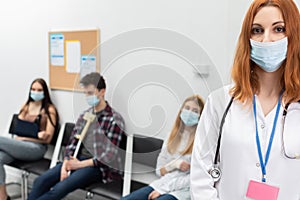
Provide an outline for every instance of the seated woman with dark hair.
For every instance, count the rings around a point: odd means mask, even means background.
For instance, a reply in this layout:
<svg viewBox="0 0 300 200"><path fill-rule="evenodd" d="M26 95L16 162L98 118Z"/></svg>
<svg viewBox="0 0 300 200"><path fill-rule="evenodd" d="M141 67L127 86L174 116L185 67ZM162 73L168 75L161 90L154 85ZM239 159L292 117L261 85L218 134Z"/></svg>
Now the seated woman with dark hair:
<svg viewBox="0 0 300 200"><path fill-rule="evenodd" d="M14 160L33 161L42 159L47 150L47 146L51 141L58 123L59 119L58 113L54 105L51 100L46 82L43 79L39 78L32 82L30 87L28 100L26 102L22 107L18 115L18 119L30 122L36 122L38 126L38 131L36 137L24 136L15 136L14 138L4 137L0 137L0 200L10 199L7 195L5 184L5 180L6 176L5 174L4 165L13 162Z"/></svg>

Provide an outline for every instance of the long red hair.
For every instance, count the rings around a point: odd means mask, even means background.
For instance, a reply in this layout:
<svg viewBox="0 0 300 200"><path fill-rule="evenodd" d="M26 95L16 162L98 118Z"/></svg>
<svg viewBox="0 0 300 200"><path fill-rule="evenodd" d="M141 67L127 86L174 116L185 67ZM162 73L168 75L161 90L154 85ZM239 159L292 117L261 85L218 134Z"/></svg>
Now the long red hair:
<svg viewBox="0 0 300 200"><path fill-rule="evenodd" d="M178 134L183 132L185 126L180 117L181 112L186 103L186 102L193 101L199 106L200 110L200 116L201 114L204 106L204 102L202 98L198 95L195 95L188 97L183 103L178 113L176 118L175 123L171 131L170 135L168 139L167 146L168 151L172 154L175 152L180 142L181 138L181 134ZM197 125L194 125L193 129L193 133L190 134L189 141L187 145L183 151L179 153L182 155L191 154L192 152Z"/></svg>
<svg viewBox="0 0 300 200"><path fill-rule="evenodd" d="M281 10L285 24L286 34L288 41L288 47L286 60L284 61L280 70L282 74L280 83L284 93L283 95L286 103L296 101L300 99L300 15L297 7L293 0L255 0L249 8L245 16L240 35L238 41L234 60L231 75L235 85L231 88L230 92L234 97L242 102L251 102L254 93L259 92L259 86L258 77L252 71L254 64L250 59L250 46L251 30L254 18L257 13L262 7L269 6L273 6L277 7Z"/></svg>

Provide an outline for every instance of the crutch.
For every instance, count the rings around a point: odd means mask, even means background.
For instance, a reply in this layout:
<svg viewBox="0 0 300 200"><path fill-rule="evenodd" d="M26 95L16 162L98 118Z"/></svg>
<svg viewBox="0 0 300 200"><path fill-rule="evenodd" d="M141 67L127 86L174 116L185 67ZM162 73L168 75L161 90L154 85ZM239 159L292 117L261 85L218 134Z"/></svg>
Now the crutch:
<svg viewBox="0 0 300 200"><path fill-rule="evenodd" d="M74 159L75 158L77 157L81 144L83 140L84 139L88 129L91 123L92 122L93 122L96 116L93 114L89 112L86 112L83 117L86 121L86 123L80 135L78 134L74 137L79 140L78 141L74 154L73 155ZM70 171L69 170L68 175L70 175Z"/></svg>

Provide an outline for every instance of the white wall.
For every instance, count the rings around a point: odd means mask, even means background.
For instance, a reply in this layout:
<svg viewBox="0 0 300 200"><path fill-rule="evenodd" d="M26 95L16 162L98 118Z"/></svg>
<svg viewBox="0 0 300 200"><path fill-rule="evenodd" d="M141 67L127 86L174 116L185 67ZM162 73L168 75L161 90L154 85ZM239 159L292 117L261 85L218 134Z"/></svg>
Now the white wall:
<svg viewBox="0 0 300 200"><path fill-rule="evenodd" d="M165 51L158 48L148 49L143 45L141 50L133 51L116 59L107 66L102 66L103 75L108 79L107 100L119 111L126 116L127 127L131 132L156 135L163 138L170 129L180 104L185 97L191 93L200 93L205 99L209 92L217 86L229 82L229 73L236 42L243 17L251 0L230 0L216 1L192 0L188 1L174 0L153 0L149 1L133 0L84 0L55 0L49 1L27 0L11 0L2 2L0 9L0 22L1 26L0 49L1 64L0 71L1 80L0 89L2 96L0 106L0 134L6 133L12 113L18 112L21 105L26 99L29 85L34 78L43 76L48 82L48 31L55 30L88 29L96 27L101 29L101 44L117 49L121 48L123 44L114 43L114 38L131 33L139 37L139 30L146 30L143 36L152 34L145 28L155 28L167 34L162 38L157 38L163 41L168 40L168 36L175 38L174 45ZM59 109L62 121L73 121L81 110L86 106L81 94L64 91L52 91L54 101ZM210 76L198 76L191 64L210 64ZM184 52L180 52L180 47L187 48L182 43L185 39L195 45ZM215 78L218 83L213 83L210 79L214 78L218 73L222 79ZM200 49L198 58L192 50L192 49ZM184 85L187 90L182 91L180 85ZM180 54L171 54L176 49ZM142 73L148 69L151 69L149 73ZM169 74L175 74L173 78ZM179 40L175 40L178 35ZM161 74L158 69L162 69Z"/></svg>

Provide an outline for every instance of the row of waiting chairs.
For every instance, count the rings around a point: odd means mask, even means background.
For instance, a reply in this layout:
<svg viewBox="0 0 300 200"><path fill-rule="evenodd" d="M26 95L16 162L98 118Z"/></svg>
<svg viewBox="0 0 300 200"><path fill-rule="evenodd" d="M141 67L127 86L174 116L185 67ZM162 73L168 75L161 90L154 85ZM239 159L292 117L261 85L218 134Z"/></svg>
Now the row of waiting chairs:
<svg viewBox="0 0 300 200"><path fill-rule="evenodd" d="M163 140L157 138L151 137L134 136L131 148L133 152L128 152L126 153L132 155L132 161L130 158L129 162L131 163L130 172L125 171L125 177L128 172L129 174L130 182L129 186L131 185L130 192L142 186L149 184L152 180L156 179L155 172L156 163L157 157L163 144ZM55 166L57 162L61 161L64 149L66 146L69 138L75 125L76 124L68 122L64 123L49 145L54 149L51 159L46 157L40 160L31 162L21 161L15 161L9 165L9 166L22 170L21 185L21 196L23 200L27 199L28 191L28 179L30 174L40 175L51 167ZM124 194L124 190L128 190L124 184L124 179L108 183L109 184L98 183L82 189L86 191L86 200L94 198L95 194L108 199L119 199ZM128 145L127 138L125 138L120 147L125 150ZM130 173L132 172L138 172L140 173Z"/></svg>

